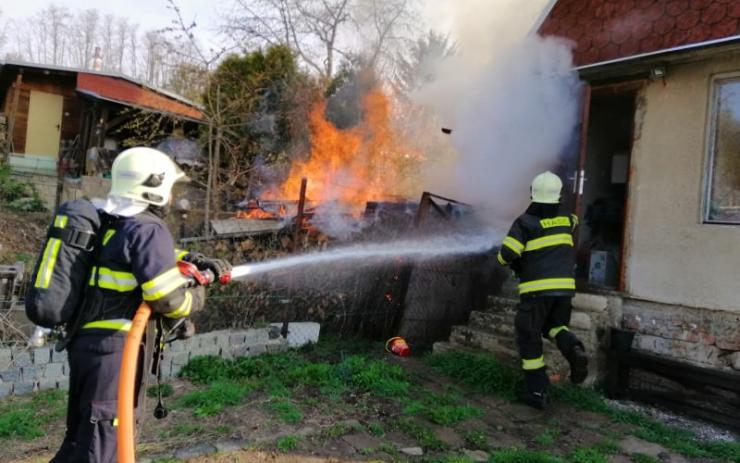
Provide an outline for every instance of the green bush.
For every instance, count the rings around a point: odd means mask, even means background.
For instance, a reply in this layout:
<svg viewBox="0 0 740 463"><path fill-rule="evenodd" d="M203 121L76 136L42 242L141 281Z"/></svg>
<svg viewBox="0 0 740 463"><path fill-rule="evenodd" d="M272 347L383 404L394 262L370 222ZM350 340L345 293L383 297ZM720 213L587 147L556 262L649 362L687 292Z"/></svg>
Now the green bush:
<svg viewBox="0 0 740 463"><path fill-rule="evenodd" d="M4 164L0 166L0 203L4 204L10 209L18 211L29 212L41 211L45 210L44 205L35 186L29 182L18 180L12 176L10 166Z"/></svg>

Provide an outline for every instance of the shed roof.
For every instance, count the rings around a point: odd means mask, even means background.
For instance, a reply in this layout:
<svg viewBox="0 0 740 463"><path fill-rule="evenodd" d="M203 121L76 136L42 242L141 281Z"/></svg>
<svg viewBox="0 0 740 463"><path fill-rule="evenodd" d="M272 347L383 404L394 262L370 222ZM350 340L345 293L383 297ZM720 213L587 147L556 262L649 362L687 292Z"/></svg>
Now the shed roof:
<svg viewBox="0 0 740 463"><path fill-rule="evenodd" d="M740 39L740 2L735 0L558 0L539 29L540 35L564 37L575 42L574 61L578 67L641 55L672 50L681 47L713 43L735 37Z"/></svg>
<svg viewBox="0 0 740 463"><path fill-rule="evenodd" d="M199 105L181 96L163 89L151 86L125 75L112 72L104 72L63 66L42 64L16 60L0 60L0 67L8 66L37 69L43 71L54 71L77 76L77 91L95 97L116 102L122 104L172 114L179 117L200 121L204 120L204 115Z"/></svg>
<svg viewBox="0 0 740 463"><path fill-rule="evenodd" d="M83 72L77 72L77 90L91 96L114 101L126 105L149 109L199 121L203 120L204 114L197 108L160 94L142 85L138 85L123 78L94 74Z"/></svg>

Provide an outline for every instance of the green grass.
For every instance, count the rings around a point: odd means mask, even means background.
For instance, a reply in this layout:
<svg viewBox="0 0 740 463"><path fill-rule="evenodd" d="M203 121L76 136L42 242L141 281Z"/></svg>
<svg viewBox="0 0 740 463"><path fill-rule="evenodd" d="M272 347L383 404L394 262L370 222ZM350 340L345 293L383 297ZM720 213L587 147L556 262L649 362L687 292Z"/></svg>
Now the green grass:
<svg viewBox="0 0 740 463"><path fill-rule="evenodd" d="M629 456L633 463L660 463L660 460L654 458L648 455L637 453L635 453Z"/></svg>
<svg viewBox="0 0 740 463"><path fill-rule="evenodd" d="M404 418L397 421L397 426L400 431L416 440L420 446L426 449L440 451L447 450L448 446L443 442L437 438L433 431L428 427L411 419Z"/></svg>
<svg viewBox="0 0 740 463"><path fill-rule="evenodd" d="M590 447L585 448L579 448L572 451L569 455L568 461L572 463L609 463L608 459L598 448Z"/></svg>
<svg viewBox="0 0 740 463"><path fill-rule="evenodd" d="M546 430L535 438L535 442L544 447L548 447L554 444L558 437L560 437L560 430L552 428Z"/></svg>
<svg viewBox="0 0 740 463"><path fill-rule="evenodd" d="M164 383L159 386L161 393L162 397L169 397L174 394L174 390L171 384ZM154 385L147 388L147 396L151 398L155 398L159 395L157 393L158 391L158 385Z"/></svg>
<svg viewBox="0 0 740 463"><path fill-rule="evenodd" d="M551 395L554 400L568 403L577 408L603 414L614 421L627 423L635 426L633 434L640 438L663 446L690 458L705 458L736 463L740 463L740 442L704 442L698 439L695 434L688 431L668 426L637 412L617 410L610 406L599 392L589 389L565 384L551 389ZM479 391L499 396L509 400L515 399L521 379L520 373L502 365L490 355L461 352L449 352L427 356L427 362L435 369Z"/></svg>
<svg viewBox="0 0 740 463"><path fill-rule="evenodd" d="M502 365L492 356L483 354L452 351L427 357L427 361L430 366L448 376L452 377L478 391L503 397L508 400L516 399L521 377L519 373Z"/></svg>
<svg viewBox="0 0 740 463"><path fill-rule="evenodd" d="M165 438L176 436L188 436L200 434L204 431L204 427L199 424L176 424L172 429L165 430L160 433L160 437Z"/></svg>
<svg viewBox="0 0 740 463"><path fill-rule="evenodd" d="M474 449L478 449L487 450L489 446L488 438L485 432L478 430L473 430L469 431L463 431L459 433L464 440L466 444Z"/></svg>
<svg viewBox="0 0 740 463"><path fill-rule="evenodd" d="M614 421L630 424L636 426L632 433L636 436L647 441L659 444L669 449L691 458L705 458L736 463L740 463L740 442L703 442L692 432L682 429L669 426L638 412L615 409L608 404L600 393L591 389L581 388L569 385L553 388L553 398L560 401L566 402L580 409L604 414Z"/></svg>
<svg viewBox="0 0 740 463"><path fill-rule="evenodd" d="M282 452L287 452L295 450L297 448L300 438L297 436L288 435L290 436L284 436L277 439L276 444L276 449Z"/></svg>
<svg viewBox="0 0 740 463"><path fill-rule="evenodd" d="M284 400L279 400L281 401L272 402L269 406L272 412L276 414L279 419L284 423L293 424L300 423L303 419L303 415L294 403Z"/></svg>
<svg viewBox="0 0 740 463"><path fill-rule="evenodd" d="M544 452L539 452L515 449L495 451L489 459L489 463L564 463L562 459L548 454Z"/></svg>
<svg viewBox="0 0 740 463"><path fill-rule="evenodd" d="M204 417L218 415L227 406L239 405L247 395L253 390L253 386L247 383L241 383L233 381L227 381L219 380L209 385L207 389L192 392L181 397L176 403L177 407L192 408L193 412L196 417Z"/></svg>
<svg viewBox="0 0 740 463"><path fill-rule="evenodd" d="M64 416L66 412L66 393L59 390L38 392L29 399L24 397L19 400L14 400L0 403L0 438L18 438L26 440L32 440L46 434L45 428L50 421L56 420Z"/></svg>
<svg viewBox="0 0 740 463"><path fill-rule="evenodd" d="M372 435L376 437L381 437L385 435L385 431L381 423L376 421L368 423L367 428L368 432Z"/></svg>
<svg viewBox="0 0 740 463"><path fill-rule="evenodd" d="M351 432L351 428L343 423L336 423L322 430L321 435L326 438L337 438L345 435Z"/></svg>
<svg viewBox="0 0 740 463"><path fill-rule="evenodd" d="M396 446L390 443L384 442L379 445L376 449L377 452L383 452L389 455L393 456L397 454L397 451Z"/></svg>

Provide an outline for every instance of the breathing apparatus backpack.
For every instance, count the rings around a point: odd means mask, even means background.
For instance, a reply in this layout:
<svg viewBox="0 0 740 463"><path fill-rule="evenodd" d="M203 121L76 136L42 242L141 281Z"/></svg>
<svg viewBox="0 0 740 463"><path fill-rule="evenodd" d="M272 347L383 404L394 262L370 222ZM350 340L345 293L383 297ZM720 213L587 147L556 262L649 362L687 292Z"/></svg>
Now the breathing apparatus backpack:
<svg viewBox="0 0 740 463"><path fill-rule="evenodd" d="M25 300L26 315L34 324L48 328L56 328L63 324L69 324L74 320L76 312L82 305L91 269L96 258L96 249L100 241L99 237L101 229L106 221L107 214L98 211L90 201L83 199L76 199L60 205L48 230L46 242L37 259Z"/></svg>

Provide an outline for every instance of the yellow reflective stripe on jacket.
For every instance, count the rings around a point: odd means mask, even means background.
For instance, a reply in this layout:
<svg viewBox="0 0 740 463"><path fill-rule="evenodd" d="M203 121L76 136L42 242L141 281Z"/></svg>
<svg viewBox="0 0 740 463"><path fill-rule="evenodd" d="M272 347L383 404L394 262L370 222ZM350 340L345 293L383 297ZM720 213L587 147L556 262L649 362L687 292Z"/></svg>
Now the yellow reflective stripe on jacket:
<svg viewBox="0 0 740 463"><path fill-rule="evenodd" d="M181 274L177 267L173 267L173 268L162 273L153 279L142 284L143 299L147 301L157 300L184 285L187 281Z"/></svg>
<svg viewBox="0 0 740 463"><path fill-rule="evenodd" d="M50 282L56 261L61 245L61 240L56 238L50 238L48 241L44 251L43 256L35 282L34 287L45 289L49 287Z"/></svg>
<svg viewBox="0 0 740 463"><path fill-rule="evenodd" d="M54 223L54 227L62 229L66 227L68 220L68 216L64 215L56 215L55 218Z"/></svg>
<svg viewBox="0 0 740 463"><path fill-rule="evenodd" d="M534 359L522 359L522 370L534 370L539 369L545 367L544 355Z"/></svg>
<svg viewBox="0 0 740 463"><path fill-rule="evenodd" d="M497 261L502 265L506 265L508 264L503 258L500 252L497 255Z"/></svg>
<svg viewBox="0 0 740 463"><path fill-rule="evenodd" d="M192 305L192 296L190 292L186 292L184 300L180 306L176 310L163 314L169 318L181 318L189 316L191 311Z"/></svg>
<svg viewBox="0 0 740 463"><path fill-rule="evenodd" d="M524 294L532 292L563 289L566 290L575 290L575 278L549 278L547 279L536 280L519 283L519 290L520 294Z"/></svg>
<svg viewBox="0 0 740 463"><path fill-rule="evenodd" d="M546 236L528 241L524 250L525 252L538 250L547 247L562 245L566 245L573 246L573 239L571 234L567 233L559 234Z"/></svg>
<svg viewBox="0 0 740 463"><path fill-rule="evenodd" d="M549 218L545 218L540 220L540 224L544 229L556 227L571 227L571 220L567 217L561 216L559 217Z"/></svg>
<svg viewBox="0 0 740 463"><path fill-rule="evenodd" d="M572 222L572 229L575 229L579 224L579 220L577 215L573 214L571 214Z"/></svg>
<svg viewBox="0 0 740 463"><path fill-rule="evenodd" d="M106 267L93 267L89 283L91 286L95 286L97 280L98 287L105 289L114 290L120 292L126 292L134 290L138 286L138 282L132 273L123 271L115 271Z"/></svg>
<svg viewBox="0 0 740 463"><path fill-rule="evenodd" d="M561 326L554 327L548 331L548 336L549 338L554 340L555 338L560 332L565 331L569 331L569 327L563 325Z"/></svg>
<svg viewBox="0 0 740 463"><path fill-rule="evenodd" d="M189 252L190 251L184 250L176 249L174 250L175 254L175 257L176 261L179 261L183 259Z"/></svg>
<svg viewBox="0 0 740 463"><path fill-rule="evenodd" d="M130 329L132 324L131 320L125 319L113 319L111 320L100 320L86 323L82 328L85 329L106 329L118 331L123 331L128 332Z"/></svg>
<svg viewBox="0 0 740 463"><path fill-rule="evenodd" d="M517 255L521 255L522 251L524 251L525 247L524 245L513 237L508 236L503 240L502 245L507 247L517 254Z"/></svg>
<svg viewBox="0 0 740 463"><path fill-rule="evenodd" d="M103 246L107 245L108 241L112 238L116 231L117 230L111 229L108 230L107 229L102 240L102 244Z"/></svg>

